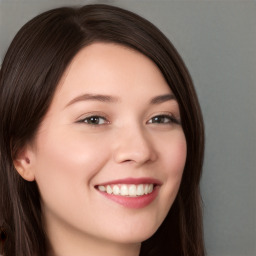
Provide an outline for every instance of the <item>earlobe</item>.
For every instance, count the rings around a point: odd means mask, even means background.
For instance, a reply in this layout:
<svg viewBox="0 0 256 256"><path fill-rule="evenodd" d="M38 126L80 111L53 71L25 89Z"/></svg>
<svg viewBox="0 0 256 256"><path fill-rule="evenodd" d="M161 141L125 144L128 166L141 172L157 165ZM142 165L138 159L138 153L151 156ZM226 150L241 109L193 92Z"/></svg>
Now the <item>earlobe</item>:
<svg viewBox="0 0 256 256"><path fill-rule="evenodd" d="M14 160L13 162L15 168L22 178L28 181L34 181L35 179L34 173L34 169L32 166L32 155L31 151L27 149L27 147L20 151L20 152Z"/></svg>

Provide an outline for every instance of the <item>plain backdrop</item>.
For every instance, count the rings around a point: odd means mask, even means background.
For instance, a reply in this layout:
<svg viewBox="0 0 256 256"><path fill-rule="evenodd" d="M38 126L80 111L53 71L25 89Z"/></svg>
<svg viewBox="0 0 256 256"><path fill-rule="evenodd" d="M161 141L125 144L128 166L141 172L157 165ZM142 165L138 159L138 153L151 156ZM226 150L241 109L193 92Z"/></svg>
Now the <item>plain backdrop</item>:
<svg viewBox="0 0 256 256"><path fill-rule="evenodd" d="M206 132L206 146L204 168L201 186L204 205L204 227L206 247L209 256L256 256L256 198L256 99L256 1L163 1L157 0L97 1L53 0L49 1L37 0L32 1L20 0L0 0L0 63L13 36L24 23L41 12L57 6L70 5L79 5L89 3L107 3L128 9L141 15L153 22L168 36L182 56L191 73L199 98L204 116Z"/></svg>

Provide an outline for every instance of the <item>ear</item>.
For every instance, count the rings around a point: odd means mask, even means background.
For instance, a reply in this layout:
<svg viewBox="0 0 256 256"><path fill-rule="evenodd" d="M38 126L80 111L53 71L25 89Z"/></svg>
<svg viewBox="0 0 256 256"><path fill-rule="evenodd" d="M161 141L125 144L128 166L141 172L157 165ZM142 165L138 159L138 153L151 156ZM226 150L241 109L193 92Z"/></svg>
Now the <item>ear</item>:
<svg viewBox="0 0 256 256"><path fill-rule="evenodd" d="M35 176L34 171L35 171L33 167L34 158L34 154L31 147L28 145L27 145L21 150L20 150L16 156L16 157L13 162L15 167L15 168L22 178L28 181L33 181L35 180Z"/></svg>

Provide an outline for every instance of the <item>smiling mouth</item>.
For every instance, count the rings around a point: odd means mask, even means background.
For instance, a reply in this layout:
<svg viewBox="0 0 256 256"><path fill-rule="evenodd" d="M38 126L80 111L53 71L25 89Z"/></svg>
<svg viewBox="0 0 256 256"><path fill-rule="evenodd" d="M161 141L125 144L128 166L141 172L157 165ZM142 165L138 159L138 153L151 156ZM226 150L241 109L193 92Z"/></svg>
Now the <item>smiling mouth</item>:
<svg viewBox="0 0 256 256"><path fill-rule="evenodd" d="M101 192L111 195L115 195L127 197L139 197L145 195L151 194L156 186L156 184L149 183L151 184L117 184L99 185L95 188Z"/></svg>
<svg viewBox="0 0 256 256"><path fill-rule="evenodd" d="M95 188L98 192L106 198L115 202L121 205L126 208L136 209L143 208L152 203L157 198L162 182L156 179L148 177L140 178L129 178L121 179L110 181L96 185Z"/></svg>

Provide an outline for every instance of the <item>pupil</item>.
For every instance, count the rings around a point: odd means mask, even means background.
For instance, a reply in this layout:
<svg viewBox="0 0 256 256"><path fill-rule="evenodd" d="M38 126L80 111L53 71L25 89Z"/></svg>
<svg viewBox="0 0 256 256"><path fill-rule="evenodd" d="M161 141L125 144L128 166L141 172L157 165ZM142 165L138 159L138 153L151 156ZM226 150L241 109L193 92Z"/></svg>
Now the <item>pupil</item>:
<svg viewBox="0 0 256 256"><path fill-rule="evenodd" d="M94 124L98 124L99 120L97 117L91 117L90 120L90 122Z"/></svg>
<svg viewBox="0 0 256 256"><path fill-rule="evenodd" d="M163 117L155 117L154 120L154 122L163 122Z"/></svg>

